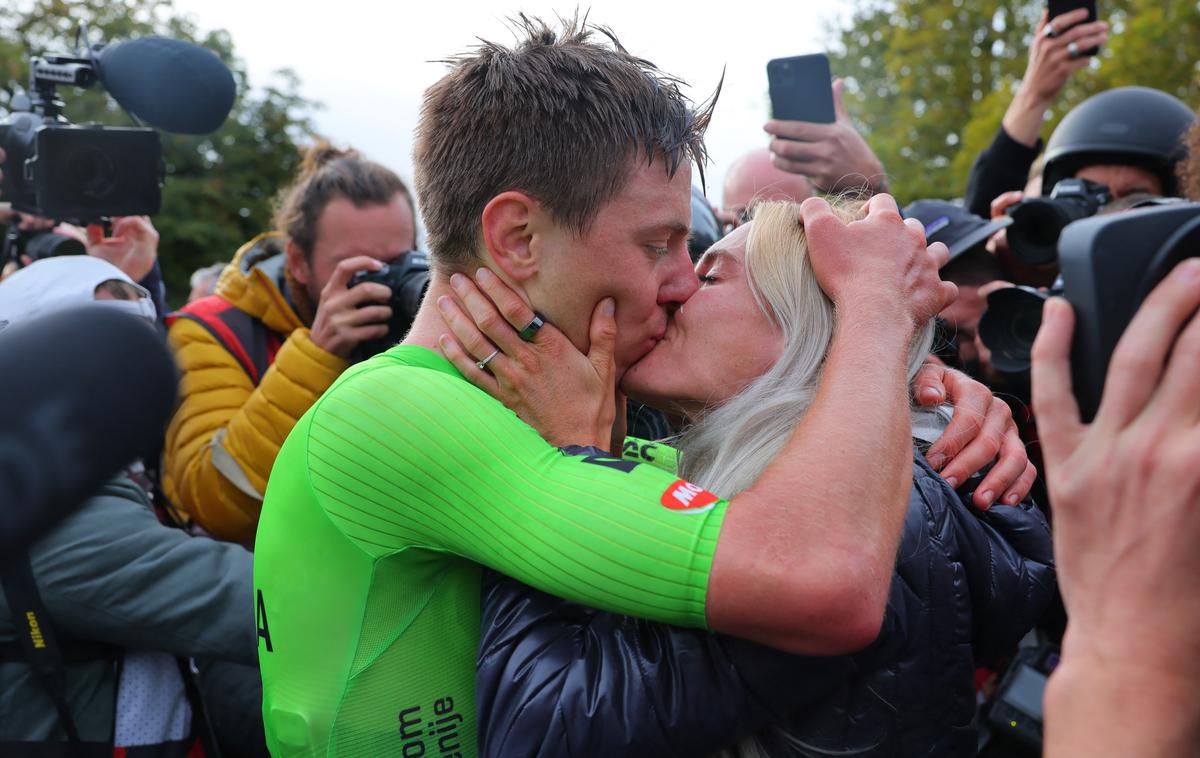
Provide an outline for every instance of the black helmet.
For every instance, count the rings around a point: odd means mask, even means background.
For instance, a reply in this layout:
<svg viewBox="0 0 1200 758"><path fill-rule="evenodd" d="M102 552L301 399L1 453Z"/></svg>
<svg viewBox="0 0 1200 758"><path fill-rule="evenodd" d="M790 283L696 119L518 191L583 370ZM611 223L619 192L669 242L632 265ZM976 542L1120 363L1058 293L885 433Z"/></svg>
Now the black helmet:
<svg viewBox="0 0 1200 758"><path fill-rule="evenodd" d="M706 198L699 188L693 186L691 198L692 224L691 234L688 241L689 253L693 262L697 262L707 249L723 236L721 226Z"/></svg>
<svg viewBox="0 0 1200 758"><path fill-rule="evenodd" d="M1090 97L1067 113L1052 134L1046 147L1042 188L1047 195L1060 180L1072 177L1082 167L1099 164L1131 165L1145 168L1161 178L1165 196L1176 194L1175 165L1185 154L1181 139L1195 118L1193 111L1175 97L1155 89L1131 86L1111 89Z"/></svg>

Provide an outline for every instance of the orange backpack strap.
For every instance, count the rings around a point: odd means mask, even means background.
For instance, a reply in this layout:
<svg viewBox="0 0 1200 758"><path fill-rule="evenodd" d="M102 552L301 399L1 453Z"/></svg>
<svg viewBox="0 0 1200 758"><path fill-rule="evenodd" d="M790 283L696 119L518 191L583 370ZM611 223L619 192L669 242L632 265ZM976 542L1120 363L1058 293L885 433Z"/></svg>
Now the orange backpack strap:
<svg viewBox="0 0 1200 758"><path fill-rule="evenodd" d="M179 318L191 320L205 328L239 363L256 386L274 360L282 341L280 336L271 331L258 319L251 317L217 294L194 301L166 318L168 328Z"/></svg>

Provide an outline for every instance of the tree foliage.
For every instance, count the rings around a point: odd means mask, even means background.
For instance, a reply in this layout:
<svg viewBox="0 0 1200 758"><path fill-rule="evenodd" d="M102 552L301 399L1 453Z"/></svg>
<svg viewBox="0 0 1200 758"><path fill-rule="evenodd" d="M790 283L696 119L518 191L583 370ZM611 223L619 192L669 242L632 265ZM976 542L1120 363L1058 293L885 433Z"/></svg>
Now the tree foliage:
<svg viewBox="0 0 1200 758"><path fill-rule="evenodd" d="M299 144L313 133L309 115L317 105L300 96L298 79L290 70L280 70L267 85L251 90L244 64L237 58L231 38L223 29L202 32L191 18L177 14L168 0L34 0L0 17L0 105L5 105L15 88L27 86L29 55L72 51L78 22L86 22L93 41L115 41L153 34L193 41L215 52L233 71L239 95L231 115L219 130L205 137L161 134L166 175L161 213L153 219L161 235L160 258L171 301L178 306L187 294L189 273L206 264L230 259L237 246L269 226L273 196L294 176L300 161ZM130 125L129 117L97 86L86 92L63 87L59 95L67 102L66 115L73 123L95 122L114 125Z"/></svg>
<svg viewBox="0 0 1200 758"><path fill-rule="evenodd" d="M890 174L892 188L902 202L923 197L954 197L962 195L970 168L978 152L991 142L1024 72L1032 33L1045 6L1044 1L954 0L865 0L843 27L832 30L836 41L829 53L835 75L845 78L847 106ZM1193 106L1200 105L1200 5L1194 0L1132 0L1121 3L1100 3L1101 12L1111 25L1109 41L1091 67L1075 74L1050 113L1043 135L1047 136L1064 114L1086 97L1112 87L1136 84L1163 89Z"/></svg>

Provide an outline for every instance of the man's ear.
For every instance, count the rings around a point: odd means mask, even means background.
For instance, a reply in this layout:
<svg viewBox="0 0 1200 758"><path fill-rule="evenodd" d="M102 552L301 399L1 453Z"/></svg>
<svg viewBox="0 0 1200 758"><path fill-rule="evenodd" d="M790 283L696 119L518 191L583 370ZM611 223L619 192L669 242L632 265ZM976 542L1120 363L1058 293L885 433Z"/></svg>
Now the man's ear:
<svg viewBox="0 0 1200 758"><path fill-rule="evenodd" d="M298 282L306 287L310 284L311 276L311 268L301 248L293 241L289 239L285 248L285 257L288 273Z"/></svg>
<svg viewBox="0 0 1200 758"><path fill-rule="evenodd" d="M483 242L491 257L502 273L514 282L521 283L531 279L538 271L540 263L540 236L546 231L547 215L536 200L524 193L516 191L506 191L492 198L485 207L482 214L482 226Z"/></svg>

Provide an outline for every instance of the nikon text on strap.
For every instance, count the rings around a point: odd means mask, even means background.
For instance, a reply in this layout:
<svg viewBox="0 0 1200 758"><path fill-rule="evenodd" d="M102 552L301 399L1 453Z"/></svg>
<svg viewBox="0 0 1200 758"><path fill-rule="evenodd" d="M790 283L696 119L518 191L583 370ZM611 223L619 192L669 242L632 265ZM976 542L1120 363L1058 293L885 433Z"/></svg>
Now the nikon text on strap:
<svg viewBox="0 0 1200 758"><path fill-rule="evenodd" d="M26 660L53 702L64 730L72 743L78 745L81 741L66 701L66 679L63 658L54 633L52 621L41 600L33 575L28 552L23 551L11 557L8 564L0 574L4 592Z"/></svg>

